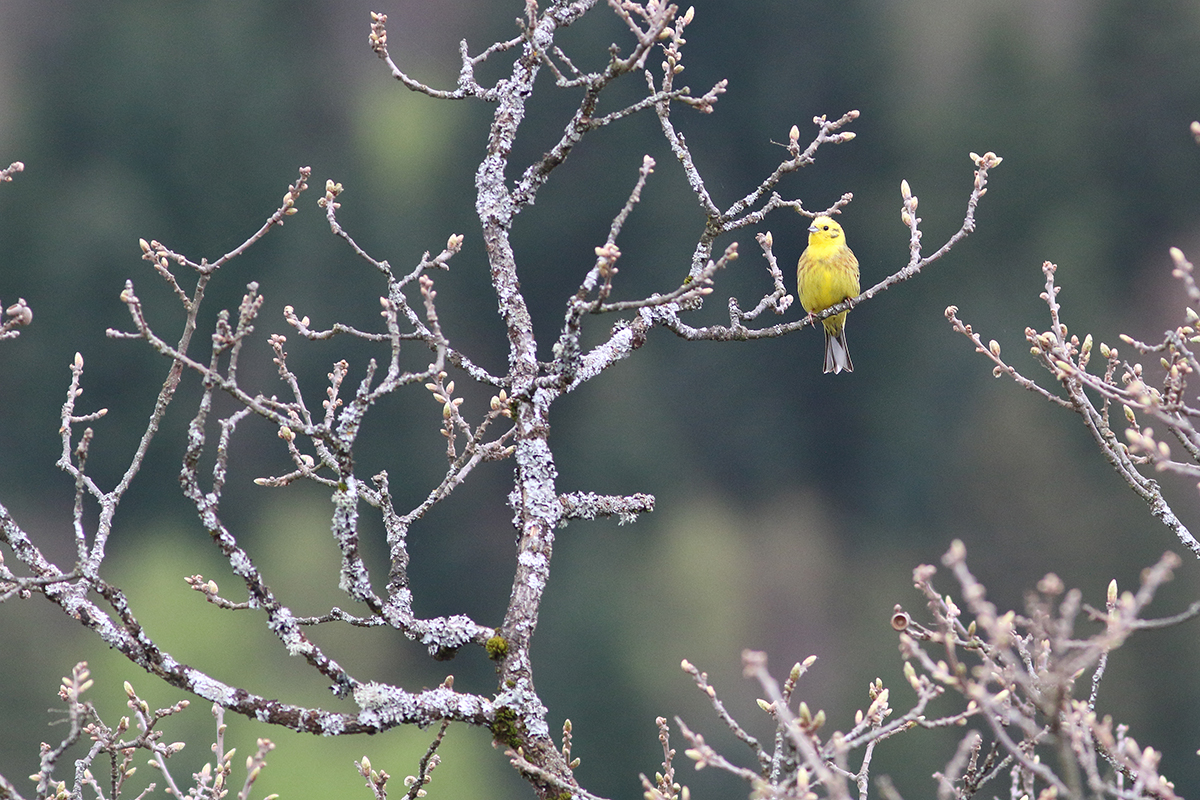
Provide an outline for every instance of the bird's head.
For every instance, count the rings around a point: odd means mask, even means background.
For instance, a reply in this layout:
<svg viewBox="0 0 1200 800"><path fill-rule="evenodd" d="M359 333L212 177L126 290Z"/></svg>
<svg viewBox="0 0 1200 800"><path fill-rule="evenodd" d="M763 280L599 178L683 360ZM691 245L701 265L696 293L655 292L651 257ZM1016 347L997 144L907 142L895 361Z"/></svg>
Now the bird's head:
<svg viewBox="0 0 1200 800"><path fill-rule="evenodd" d="M844 235L841 226L829 216L822 215L815 218L809 228L809 244L827 244L844 243Z"/></svg>

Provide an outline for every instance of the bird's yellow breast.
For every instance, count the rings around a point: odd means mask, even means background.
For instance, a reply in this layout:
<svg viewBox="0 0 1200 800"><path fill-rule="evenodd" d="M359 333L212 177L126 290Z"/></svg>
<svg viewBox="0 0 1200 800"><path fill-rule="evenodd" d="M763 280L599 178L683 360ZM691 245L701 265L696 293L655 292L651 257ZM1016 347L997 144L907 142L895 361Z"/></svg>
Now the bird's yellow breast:
<svg viewBox="0 0 1200 800"><path fill-rule="evenodd" d="M816 313L859 293L858 261L841 239L832 241L813 241L804 252L799 264L798 277L799 300L804 309L810 313Z"/></svg>

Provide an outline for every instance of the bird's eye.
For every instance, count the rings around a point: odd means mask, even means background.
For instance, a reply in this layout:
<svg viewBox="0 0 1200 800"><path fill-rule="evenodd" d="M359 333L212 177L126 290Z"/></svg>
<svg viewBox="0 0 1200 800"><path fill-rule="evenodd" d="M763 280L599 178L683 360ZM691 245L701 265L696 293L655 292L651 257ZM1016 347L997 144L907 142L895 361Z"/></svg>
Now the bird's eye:
<svg viewBox="0 0 1200 800"><path fill-rule="evenodd" d="M825 225L824 227L823 225L823 229L827 231L830 230L830 226L829 225Z"/></svg>

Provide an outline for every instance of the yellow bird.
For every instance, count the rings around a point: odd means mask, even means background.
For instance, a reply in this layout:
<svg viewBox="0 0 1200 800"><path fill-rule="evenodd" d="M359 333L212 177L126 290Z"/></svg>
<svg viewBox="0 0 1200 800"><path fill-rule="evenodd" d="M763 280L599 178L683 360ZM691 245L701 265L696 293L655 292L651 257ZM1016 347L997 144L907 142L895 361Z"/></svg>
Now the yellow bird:
<svg viewBox="0 0 1200 800"><path fill-rule="evenodd" d="M858 261L846 243L844 233L840 225L829 216L817 216L809 228L808 245L799 259L797 273L798 295L802 307L811 315L824 310L860 293ZM852 372L853 368L845 337L845 321L848 311L823 319L826 347L823 373Z"/></svg>

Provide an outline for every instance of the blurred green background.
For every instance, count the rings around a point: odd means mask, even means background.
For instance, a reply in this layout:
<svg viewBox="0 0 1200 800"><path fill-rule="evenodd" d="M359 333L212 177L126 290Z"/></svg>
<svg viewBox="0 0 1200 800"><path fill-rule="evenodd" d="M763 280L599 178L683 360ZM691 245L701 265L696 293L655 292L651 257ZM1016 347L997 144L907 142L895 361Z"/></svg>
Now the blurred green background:
<svg viewBox="0 0 1200 800"><path fill-rule="evenodd" d="M777 675L810 653L820 656L799 694L845 730L875 676L892 686L896 708L909 701L888 617L895 602L920 610L910 571L963 538L974 570L1006 609L1052 570L1098 605L1111 577L1131 588L1142 568L1178 544L1108 468L1074 417L1001 380L942 317L949 303L1032 376L1023 329L1047 326L1041 261L1057 262L1067 324L1113 344L1121 331L1152 339L1182 317L1183 297L1170 275L1169 245L1200 257L1200 153L1187 128L1200 114L1200 7L1193 0L961 2L957 0L697 3L682 79L700 93L724 77L730 85L711 116L675 111L716 201L727 208L775 168L792 123L807 142L813 115L862 111L854 143L821 148L816 165L784 179L779 191L819 210L848 190L856 196L841 218L869 286L899 268L908 256L898 186L905 177L919 198L927 251L959 228L972 178L968 151L1000 153L974 234L920 277L855 310L849 322L854 374L821 376L821 340L812 331L756 344L688 344L658 330L638 354L560 403L551 430L563 491L653 492L658 510L631 526L574 523L561 532L533 656L553 729L571 717L583 785L609 797L640 797L637 773L660 768L654 717L679 715L732 756L742 756L677 664L685 657L709 672L734 714L769 736L739 669L742 648L767 649ZM316 203L327 177L345 184L341 221L368 251L404 270L461 231L465 249L437 279L442 325L457 346L498 375L507 361L473 208L473 180L492 108L409 95L367 48L369 10L388 12L392 56L415 77L449 89L457 76L460 37L475 51L513 33L524 3L441 0L358 2L5 0L0 5L0 161L24 160L28 169L0 189L0 300L28 299L35 323L0 352L0 499L44 546L69 566L71 482L56 469L58 414L75 350L87 360L81 409L111 408L96 430L89 471L107 488L118 480L168 365L139 343L105 340L104 329L130 325L117 295L130 277L166 339L182 317L172 296L140 258L138 236L210 261L243 241L272 211L302 164L314 167L301 212L221 273L209 290L207 325L255 279L267 299L257 332L285 332L285 303L327 328L334 320L376 327L381 281L330 234ZM591 135L518 220L512 237L547 359L563 312L649 152L660 164L622 236L617 294L626 299L677 286L704 221L649 113ZM233 683L295 702L338 706L301 663L287 659L256 617L216 612L182 582L196 571L237 592L177 488L178 462L196 385L186 384L121 511L112 541L111 579L129 590L141 619L174 655ZM112 722L123 710L122 678L162 705L180 698L132 669L43 602L8 602L0 613L0 772L18 784L37 767L37 742L61 737L51 708L59 678L86 657L98 682L91 695ZM250 479L288 469L272 429L246 421L236 437L224 518L297 613L319 613L340 602L325 496L314 487L264 490ZM507 463L487 466L412 531L412 573L419 614L465 613L498 624L512 579ZM1100 709L1130 724L1137 741L1165 750L1163 770L1185 796L1200 788L1200 643L1193 626L1138 635L1111 660ZM404 730L369 739L318 740L231 719L230 743L248 756L258 735L279 742L259 789L292 797L368 797L351 762L364 754L398 780L413 770L432 733ZM385 401L370 418L358 457L361 475L388 468L399 506L415 505L437 481L443 450L438 406L420 391ZM475 650L440 664L389 632L325 629L314 636L358 676L420 688L455 673L458 687L491 692L491 665ZM452 727L429 796L529 797L484 732ZM872 774L891 774L904 796L924 795L955 742L912 733L879 747ZM556 141L579 93L555 89L546 71L513 159L514 173ZM768 286L751 230L737 236L742 254L693 324L722 321L729 293L749 308ZM346 341L306 344L293 337L288 350L317 404L329 364L347 357L356 383L374 350ZM630 48L619 21L602 5L559 40L580 67L601 67L610 41ZM177 766L180 779L201 766L212 721L200 702L166 730L192 743ZM783 212L766 221L785 272L804 246L803 221ZM1155 609L1173 614L1199 593L1200 568L1190 557ZM679 766L698 797L746 791L731 780ZM265 344L244 363L245 382L278 392ZM1195 486L1164 481L1185 521L1200 520ZM610 111L645 88L632 76L605 101ZM480 413L489 394L458 379L468 412ZM485 83L506 74L501 56L479 68ZM615 319L593 319L588 336L598 342Z"/></svg>

